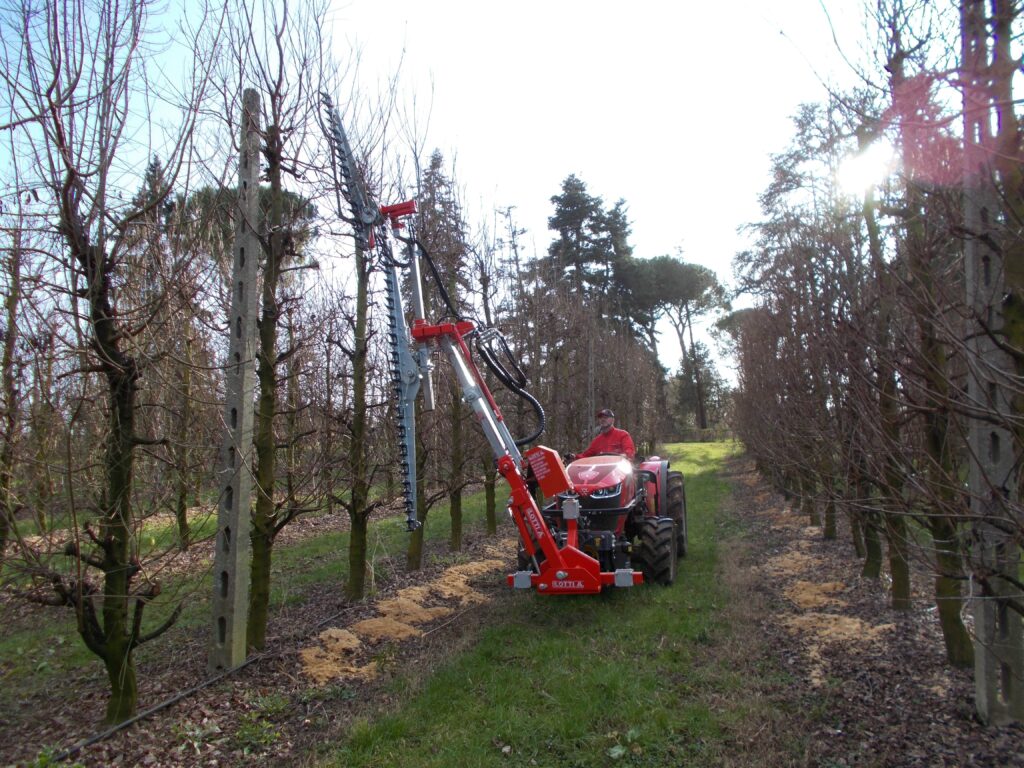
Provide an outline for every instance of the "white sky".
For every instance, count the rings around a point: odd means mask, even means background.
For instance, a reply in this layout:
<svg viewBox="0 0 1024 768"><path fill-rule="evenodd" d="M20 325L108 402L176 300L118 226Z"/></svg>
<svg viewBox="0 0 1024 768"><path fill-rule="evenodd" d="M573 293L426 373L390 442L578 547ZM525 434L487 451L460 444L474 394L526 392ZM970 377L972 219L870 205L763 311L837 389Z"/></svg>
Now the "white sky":
<svg viewBox="0 0 1024 768"><path fill-rule="evenodd" d="M545 252L553 236L546 224L563 179L573 172L609 206L622 197L628 204L634 254L641 258L682 251L683 259L712 268L723 282L731 282L731 258L747 244L736 228L758 218L757 195L768 182L769 154L785 149L798 103L825 99L823 81L851 81L834 43L826 14L818 0L735 0L730 3L569 0L499 2L442 0L334 0L334 45L349 43L362 49L361 77L368 87L402 61L404 87L416 92L420 111L432 105L427 145L455 159L471 225L494 224L493 209L514 206L519 226L529 229L522 241L527 251ZM847 55L856 55L864 40L859 1L827 0L828 10ZM661 339L663 363L676 368L679 349L667 328Z"/></svg>

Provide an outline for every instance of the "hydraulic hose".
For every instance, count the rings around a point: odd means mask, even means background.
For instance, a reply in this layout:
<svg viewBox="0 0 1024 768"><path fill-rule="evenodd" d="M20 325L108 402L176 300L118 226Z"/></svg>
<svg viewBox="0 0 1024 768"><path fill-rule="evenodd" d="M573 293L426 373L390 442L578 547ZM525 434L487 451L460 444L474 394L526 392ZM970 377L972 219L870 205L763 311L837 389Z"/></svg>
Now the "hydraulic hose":
<svg viewBox="0 0 1024 768"><path fill-rule="evenodd" d="M516 447L521 447L537 440L546 430L546 415L540 402L525 389L526 377L511 351L503 335L495 329L487 329L477 335L476 344L477 352L488 368L501 382L508 389L531 405L537 418L538 426L535 432L527 437L515 440ZM513 368L511 372L498 357L491 345L496 341L500 343L503 356Z"/></svg>
<svg viewBox="0 0 1024 768"><path fill-rule="evenodd" d="M461 317L450 296L441 277L440 273L433 259L430 254L419 239L415 237L414 241L428 265L434 278L435 284L441 297L451 316L457 318Z"/></svg>
<svg viewBox="0 0 1024 768"><path fill-rule="evenodd" d="M521 447L537 440L546 430L546 417L541 403L525 389L527 378L515 358L504 336L496 328L477 329L475 334L477 352L486 365L505 387L530 404L536 415L538 426L535 432L527 437L515 440L516 447ZM411 239L419 249L430 270L439 293L451 316L462 319L446 288L433 258L419 239ZM492 346L496 342L500 345L500 353L511 368L501 361ZM410 239L399 238L409 243Z"/></svg>

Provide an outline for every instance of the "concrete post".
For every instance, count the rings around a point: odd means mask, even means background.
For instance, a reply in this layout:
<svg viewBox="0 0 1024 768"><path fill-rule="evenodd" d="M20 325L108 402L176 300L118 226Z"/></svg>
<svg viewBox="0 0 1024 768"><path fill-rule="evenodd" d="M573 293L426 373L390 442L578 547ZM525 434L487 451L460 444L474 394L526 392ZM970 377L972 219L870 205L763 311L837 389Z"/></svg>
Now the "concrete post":
<svg viewBox="0 0 1024 768"><path fill-rule="evenodd" d="M985 0L962 0L962 68L965 122L964 169L965 278L968 304L974 318L967 330L968 404L979 416L968 421L968 436L970 460L968 481L974 522L971 556L972 574L986 576L996 595L984 595L976 585L972 589L975 624L975 677L977 714L984 723L999 724L1024 719L1024 649L1020 616L1009 610L1001 594L1008 595L1007 583L996 575L1003 572L1017 578L1020 551L1007 532L1012 527L993 525L1008 518L1017 501L1018 452L1011 431L1005 427L1011 414L1010 383L1014 373L1014 363L995 341L1003 326L1001 309L1004 290L1003 260L998 247L1002 217L990 154L995 111L986 74L990 65Z"/></svg>
<svg viewBox="0 0 1024 768"><path fill-rule="evenodd" d="M211 673L235 668L245 660L250 557L250 509L253 481L252 463L255 366L254 361L257 285L259 194L260 101L256 89L246 89L243 96L235 241L234 245L228 358L225 370L224 438L219 476L219 509L214 561L213 630L208 663Z"/></svg>

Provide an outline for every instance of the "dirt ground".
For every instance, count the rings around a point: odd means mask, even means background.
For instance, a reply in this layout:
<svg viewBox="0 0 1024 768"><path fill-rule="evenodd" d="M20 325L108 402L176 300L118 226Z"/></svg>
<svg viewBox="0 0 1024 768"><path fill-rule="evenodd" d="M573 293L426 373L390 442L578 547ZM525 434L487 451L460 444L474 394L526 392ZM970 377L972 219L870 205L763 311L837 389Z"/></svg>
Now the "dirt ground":
<svg viewBox="0 0 1024 768"><path fill-rule="evenodd" d="M140 708L158 708L127 728L101 738L97 719L106 697L104 677L93 669L63 681L59 688L12 706L6 690L0 730L0 764L32 761L46 745L59 745L56 753L95 738L71 757L86 766L171 766L306 765L313 748L338 738L357 717L392 705L397 694L386 684L397 669L414 677L429 674L434 662L473 644L481 627L505 608L509 595L502 575L514 565L515 543L474 538L466 541L465 557L444 556L439 549L426 571L409 575L396 566L373 600L351 605L333 588L323 587L273 618L268 639L269 652L253 657L243 669L207 685L204 633L193 633L167 657L140 670ZM789 673L759 682L766 699L799 716L750 724L749 737L737 740L725 765L746 766L1006 766L1024 766L1024 727L983 728L973 716L973 684L969 673L947 669L927 581L916 583L914 608L906 613L888 610L884 583L859 578L859 565L841 527L839 541L826 542L755 476L747 463L735 462L728 473L735 490L718 522L719 528L746 532L722 553L723 575L736 597L725 610L740 630L725 653L754 681L766 665ZM800 760L782 756L794 735L807 746ZM325 522L310 521L304 534L300 523L288 536L313 535Z"/></svg>
<svg viewBox="0 0 1024 768"><path fill-rule="evenodd" d="M942 637L931 596L931 580L917 573L913 581L913 608L905 612L888 608L887 581L860 578L860 566L843 520L836 541L824 541L820 528L812 527L778 495L770 491L744 462L735 463L730 476L735 488L729 517L740 516L747 531L742 547L730 554L726 574L738 598L730 608L735 612L744 601L756 609L745 617L748 630L761 636L754 646L787 669L795 682L784 692L771 692L805 714L788 728L805 730L806 751L801 765L834 768L841 766L908 768L1024 766L1024 727L1017 725L1001 729L983 727L975 718L972 673L947 667ZM750 753L748 765L774 765Z"/></svg>

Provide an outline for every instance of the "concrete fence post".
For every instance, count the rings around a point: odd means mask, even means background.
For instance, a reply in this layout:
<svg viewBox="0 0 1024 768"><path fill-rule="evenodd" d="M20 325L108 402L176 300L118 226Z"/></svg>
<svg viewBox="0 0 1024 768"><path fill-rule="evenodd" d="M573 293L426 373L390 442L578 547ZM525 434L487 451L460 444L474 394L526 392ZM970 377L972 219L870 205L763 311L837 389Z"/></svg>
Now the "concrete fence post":
<svg viewBox="0 0 1024 768"><path fill-rule="evenodd" d="M209 670L213 672L236 668L246 659L246 630L249 593L250 539L250 509L253 481L252 467L255 366L254 360L258 254L260 141L261 106L257 90L246 89L243 95L235 235L233 254L228 358L225 368L224 438L220 462L218 524L215 542L212 639L209 656Z"/></svg>

